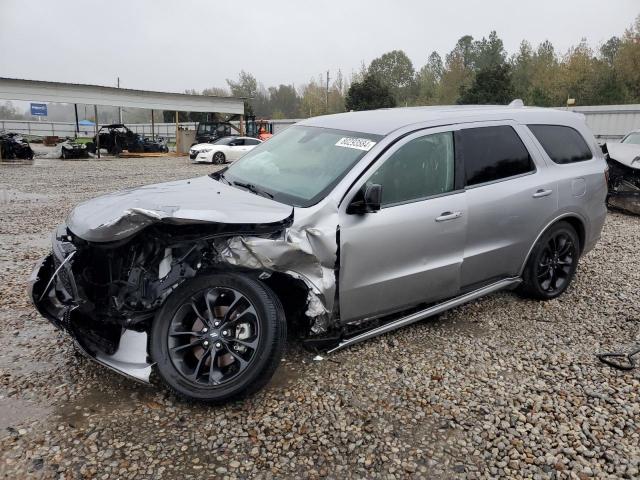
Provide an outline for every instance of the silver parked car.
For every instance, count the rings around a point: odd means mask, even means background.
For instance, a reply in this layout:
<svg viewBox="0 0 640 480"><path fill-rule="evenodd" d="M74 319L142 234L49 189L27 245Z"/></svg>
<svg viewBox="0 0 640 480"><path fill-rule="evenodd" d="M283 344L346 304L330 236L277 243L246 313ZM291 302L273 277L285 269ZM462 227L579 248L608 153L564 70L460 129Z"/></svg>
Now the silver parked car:
<svg viewBox="0 0 640 480"><path fill-rule="evenodd" d="M313 347L334 350L417 321L498 290L518 288L525 295L545 301L565 292L575 273L579 257L589 251L598 239L605 219L606 163L582 116L571 112L534 108L486 106L390 109L325 116L302 121L255 148L231 166L205 177L147 186L102 196L77 206L53 235L53 252L38 263L31 278L31 296L38 310L56 326L67 331L83 351L97 361L131 377L148 382L153 370L169 388L191 399L220 402L256 391L268 381L281 359L288 327Z"/></svg>

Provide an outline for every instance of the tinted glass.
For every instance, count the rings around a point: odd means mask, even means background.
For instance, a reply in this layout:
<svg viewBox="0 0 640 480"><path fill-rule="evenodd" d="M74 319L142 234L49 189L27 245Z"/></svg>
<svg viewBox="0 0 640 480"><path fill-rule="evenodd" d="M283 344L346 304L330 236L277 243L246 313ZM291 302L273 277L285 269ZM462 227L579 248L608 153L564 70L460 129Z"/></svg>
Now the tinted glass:
<svg viewBox="0 0 640 480"><path fill-rule="evenodd" d="M556 163L560 164L564 164L588 160L592 158L592 154L581 134L571 127L554 125L528 125L529 128L540 143L549 157Z"/></svg>
<svg viewBox="0 0 640 480"><path fill-rule="evenodd" d="M224 137L218 139L213 142L214 145L228 145L234 141L236 139L233 137Z"/></svg>
<svg viewBox="0 0 640 480"><path fill-rule="evenodd" d="M233 163L225 172L225 178L231 182L235 181L250 183L274 196L274 200L291 205L303 207L315 204L327 194L340 180L382 137L378 135L306 126L292 126L265 142L252 149L238 161Z"/></svg>
<svg viewBox="0 0 640 480"><path fill-rule="evenodd" d="M231 142L228 144L231 146L244 146L245 144L245 140L236 138Z"/></svg>
<svg viewBox="0 0 640 480"><path fill-rule="evenodd" d="M246 139L245 141L245 145L258 145L260 142L258 140L254 139Z"/></svg>
<svg viewBox="0 0 640 480"><path fill-rule="evenodd" d="M623 143L640 145L640 132L633 132L635 133L631 133L624 138L622 142Z"/></svg>
<svg viewBox="0 0 640 480"><path fill-rule="evenodd" d="M447 192L453 190L454 180L454 157L453 136L451 132L422 136L413 140L404 145L391 155L387 160L370 178L368 182L382 185L382 205L388 205L406 202Z"/></svg>
<svg viewBox="0 0 640 480"><path fill-rule="evenodd" d="M455 132L456 148L464 160L466 185L470 186L526 173L534 170L534 165L526 148L513 128L509 126L497 126L466 129Z"/></svg>

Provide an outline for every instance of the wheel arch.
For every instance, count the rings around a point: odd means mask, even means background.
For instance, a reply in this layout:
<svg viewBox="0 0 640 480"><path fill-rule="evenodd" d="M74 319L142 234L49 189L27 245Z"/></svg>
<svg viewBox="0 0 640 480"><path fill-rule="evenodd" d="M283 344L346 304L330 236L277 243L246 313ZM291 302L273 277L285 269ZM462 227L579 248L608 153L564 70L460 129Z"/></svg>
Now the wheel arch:
<svg viewBox="0 0 640 480"><path fill-rule="evenodd" d="M300 336L306 336L311 328L314 318L306 315L305 313L308 307L310 288L302 279L284 272L274 271L270 271L268 276L264 276L264 270L249 269L243 268L226 268L222 266L217 266L216 268L204 270L201 275L220 273L231 273L252 278L268 287L268 290L274 294L282 305L286 320L288 331Z"/></svg>
<svg viewBox="0 0 640 480"><path fill-rule="evenodd" d="M575 230L578 236L579 242L579 254L581 255L585 245L586 233L586 228L584 220L580 215L573 212L569 212L558 216L546 224L536 237L530 246L526 256L520 268L519 274L521 277L536 244L543 234L560 221L564 221L570 224Z"/></svg>
<svg viewBox="0 0 640 480"><path fill-rule="evenodd" d="M282 272L272 272L268 278L258 279L263 283L272 291L279 300L283 308L287 322L287 328L295 334L304 336L309 332L313 319L305 314L307 308L310 289L304 281L286 273Z"/></svg>

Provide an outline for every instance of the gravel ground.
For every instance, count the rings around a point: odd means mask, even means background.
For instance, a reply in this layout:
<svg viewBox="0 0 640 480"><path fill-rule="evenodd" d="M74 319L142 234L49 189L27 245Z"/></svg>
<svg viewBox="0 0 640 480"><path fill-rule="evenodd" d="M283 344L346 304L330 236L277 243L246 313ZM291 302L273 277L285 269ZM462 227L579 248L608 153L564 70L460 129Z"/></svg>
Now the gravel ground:
<svg viewBox="0 0 640 480"><path fill-rule="evenodd" d="M610 213L599 245L581 261L575 283L562 298L546 303L524 300L511 293L496 294L421 323L334 354L319 363L292 341L280 369L268 387L247 401L216 408L185 404L159 388L138 385L78 356L66 338L37 315L26 299L25 281L36 259L48 251L48 235L76 202L122 187L206 174L211 166L193 166L184 158L65 162L39 159L32 165L0 165L0 473L8 478L408 478L589 478L640 478L640 370L617 372L599 363L593 353L630 347L639 338L640 301L640 218Z"/></svg>

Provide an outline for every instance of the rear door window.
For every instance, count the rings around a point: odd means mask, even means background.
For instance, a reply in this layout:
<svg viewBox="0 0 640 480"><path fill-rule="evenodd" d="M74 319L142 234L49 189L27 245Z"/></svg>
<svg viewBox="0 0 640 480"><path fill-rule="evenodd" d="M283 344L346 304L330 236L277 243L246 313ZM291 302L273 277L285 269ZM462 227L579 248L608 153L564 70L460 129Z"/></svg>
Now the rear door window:
<svg viewBox="0 0 640 480"><path fill-rule="evenodd" d="M528 125L529 128L553 162L560 164L565 164L588 160L593 157L592 153L581 134L576 130L570 127L557 125Z"/></svg>
<svg viewBox="0 0 640 480"><path fill-rule="evenodd" d="M466 185L471 186L504 179L534 171L535 167L528 151L519 136L510 125L496 126L465 129L456 132L455 137L457 154L461 156L464 164Z"/></svg>

